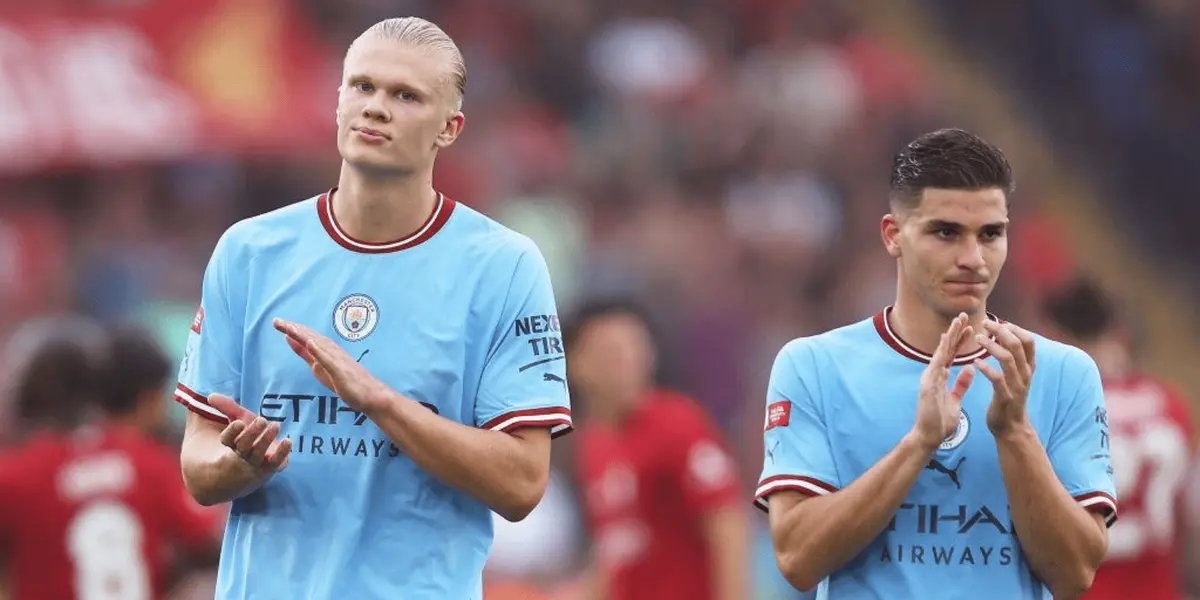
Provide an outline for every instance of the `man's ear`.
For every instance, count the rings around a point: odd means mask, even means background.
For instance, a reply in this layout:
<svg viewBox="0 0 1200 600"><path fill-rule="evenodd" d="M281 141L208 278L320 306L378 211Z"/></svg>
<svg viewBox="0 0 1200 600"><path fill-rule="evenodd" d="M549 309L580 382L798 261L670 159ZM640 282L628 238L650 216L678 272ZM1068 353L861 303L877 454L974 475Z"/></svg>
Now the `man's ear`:
<svg viewBox="0 0 1200 600"><path fill-rule="evenodd" d="M459 110L455 110L447 120L443 129L439 134L435 143L439 150L444 149L452 145L462 132L465 125L465 115Z"/></svg>
<svg viewBox="0 0 1200 600"><path fill-rule="evenodd" d="M901 226L900 217L888 212L881 220L880 231L882 240L886 250L891 257L898 258L901 256L901 247L900 240Z"/></svg>

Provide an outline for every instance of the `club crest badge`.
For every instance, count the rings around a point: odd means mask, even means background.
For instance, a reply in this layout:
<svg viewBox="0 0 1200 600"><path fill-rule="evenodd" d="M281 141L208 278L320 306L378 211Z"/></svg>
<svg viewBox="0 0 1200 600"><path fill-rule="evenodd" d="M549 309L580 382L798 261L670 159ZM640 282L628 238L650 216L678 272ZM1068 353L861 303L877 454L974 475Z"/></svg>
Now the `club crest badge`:
<svg viewBox="0 0 1200 600"><path fill-rule="evenodd" d="M939 446L939 451L947 451L955 449L962 445L968 435L970 427L970 422L965 410L960 409L958 424L953 434L944 440Z"/></svg>
<svg viewBox="0 0 1200 600"><path fill-rule="evenodd" d="M340 301L336 307L333 317L334 328L340 336L349 341L356 342L365 338L373 332L378 323L379 312L376 302L368 296L363 294L353 294Z"/></svg>

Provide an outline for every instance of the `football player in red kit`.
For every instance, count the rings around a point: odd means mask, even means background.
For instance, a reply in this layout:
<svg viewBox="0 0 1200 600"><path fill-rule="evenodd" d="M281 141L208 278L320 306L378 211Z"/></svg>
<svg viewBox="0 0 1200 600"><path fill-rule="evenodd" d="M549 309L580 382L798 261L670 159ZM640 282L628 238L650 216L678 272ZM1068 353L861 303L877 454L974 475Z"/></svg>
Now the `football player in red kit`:
<svg viewBox="0 0 1200 600"><path fill-rule="evenodd" d="M1181 576L1181 558L1190 554L1183 546L1191 542L1184 503L1195 452L1189 404L1171 386L1139 372L1134 365L1127 334L1110 299L1095 283L1080 279L1051 295L1046 304L1047 315L1067 341L1087 351L1100 367L1108 414L1097 414L1094 418L1107 420L1110 452L1116 492L1123 511L1110 532L1108 554L1085 597L1089 600L1178 600L1184 598Z"/></svg>
<svg viewBox="0 0 1200 600"><path fill-rule="evenodd" d="M586 305L564 328L572 395L581 401L585 417L579 432L579 468L587 517L594 539L592 573L595 597L616 600L686 599L691 600L740 600L749 596L748 526L735 465L718 430L699 406L683 395L654 387L655 352L645 317L633 304L616 301Z"/></svg>
<svg viewBox="0 0 1200 600"><path fill-rule="evenodd" d="M200 512L183 487L177 460L132 425L101 420L104 407L111 401L107 352L109 345L103 333L89 322L77 320L31 322L18 336L36 339L22 349L24 364L16 376L15 401L26 439L0 456L0 550L11 600L130 600L162 597L166 581L167 556L176 544L186 551L202 554L215 551L218 533L211 513ZM139 373L118 373L131 380Z"/></svg>

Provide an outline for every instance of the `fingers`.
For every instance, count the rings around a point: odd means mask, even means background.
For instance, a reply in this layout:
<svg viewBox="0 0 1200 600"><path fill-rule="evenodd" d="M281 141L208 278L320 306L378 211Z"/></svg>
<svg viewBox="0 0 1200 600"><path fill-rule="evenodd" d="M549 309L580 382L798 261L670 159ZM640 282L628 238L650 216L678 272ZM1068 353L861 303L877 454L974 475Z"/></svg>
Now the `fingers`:
<svg viewBox="0 0 1200 600"><path fill-rule="evenodd" d="M951 389L951 395L960 403L973 382L975 375L975 369L969 365L962 369L957 376Z"/></svg>
<svg viewBox="0 0 1200 600"><path fill-rule="evenodd" d="M292 447L292 443L291 439L286 437L281 440L276 441L267 449L262 464L262 468L277 471L283 470L287 465Z"/></svg>
<svg viewBox="0 0 1200 600"><path fill-rule="evenodd" d="M253 443L249 455L248 462L254 465L262 465L269 448L275 442L280 430L280 425L276 422L271 422Z"/></svg>
<svg viewBox="0 0 1200 600"><path fill-rule="evenodd" d="M220 440L223 445L231 449L236 450L235 443L237 439L246 428L246 423L239 420L234 420L221 431Z"/></svg>
<svg viewBox="0 0 1200 600"><path fill-rule="evenodd" d="M290 347L310 365L323 360L330 361L334 352L341 349L326 337L303 325L277 318L272 322L275 328L286 335Z"/></svg>
<svg viewBox="0 0 1200 600"><path fill-rule="evenodd" d="M1035 348L1036 346L1035 339L1032 333L1012 323L1006 323L1005 328L1012 332L1018 338L1025 352L1026 358L1031 369L1035 368Z"/></svg>
<svg viewBox="0 0 1200 600"><path fill-rule="evenodd" d="M944 368L951 362L961 339L964 330L967 326L968 319L966 313L960 313L951 323L948 329L941 337L937 348L931 358L931 365Z"/></svg>
<svg viewBox="0 0 1200 600"><path fill-rule="evenodd" d="M1021 369L1021 374L1026 375L1028 361L1023 343L1009 327L989 320L984 323L984 329L991 333L995 340L1011 353L1014 358L1015 365Z"/></svg>
<svg viewBox="0 0 1200 600"><path fill-rule="evenodd" d="M315 359L311 353L307 349L306 344L290 336L287 336L286 340L291 349L307 363L311 365L314 363Z"/></svg>
<svg viewBox="0 0 1200 600"><path fill-rule="evenodd" d="M1010 389L1016 391L1023 389L1028 386L1032 378L1033 370L1027 359L1024 346L1020 339L1013 332L1003 325L990 322L984 327L989 331L993 332L994 339L982 335L978 336L979 342L995 357L1002 367Z"/></svg>
<svg viewBox="0 0 1200 600"><path fill-rule="evenodd" d="M246 427L244 431L240 434L234 442L234 451L246 461L251 463L251 458L256 450L255 446L257 441L267 429L268 422L263 417L258 417Z"/></svg>
<svg viewBox="0 0 1200 600"><path fill-rule="evenodd" d="M246 462L255 468L278 471L286 467L292 446L290 438L278 439L281 429L280 423L268 422L260 417L248 425L241 421L234 421L221 432L221 443L236 453Z"/></svg>
<svg viewBox="0 0 1200 600"><path fill-rule="evenodd" d="M276 330L290 337L294 337L299 339L299 335L296 329L296 324L279 318L274 318L272 323Z"/></svg>
<svg viewBox="0 0 1200 600"><path fill-rule="evenodd" d="M213 393L208 396L208 401L210 405L224 414L231 422L236 421L242 421L247 424L254 419L254 414L247 410L236 401L229 397L221 394Z"/></svg>
<svg viewBox="0 0 1200 600"><path fill-rule="evenodd" d="M1008 397L1008 385L1003 373L985 362L981 359L974 361L973 366L992 382L995 393L1003 397Z"/></svg>

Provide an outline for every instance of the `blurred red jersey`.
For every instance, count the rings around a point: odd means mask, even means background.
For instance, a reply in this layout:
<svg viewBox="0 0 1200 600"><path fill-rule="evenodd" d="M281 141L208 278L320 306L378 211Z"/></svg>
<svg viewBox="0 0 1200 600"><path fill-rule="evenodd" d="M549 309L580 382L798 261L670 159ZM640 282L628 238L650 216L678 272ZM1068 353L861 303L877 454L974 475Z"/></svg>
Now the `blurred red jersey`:
<svg viewBox="0 0 1200 600"><path fill-rule="evenodd" d="M1089 600L1176 600L1182 598L1178 564L1179 525L1184 513L1184 496L1193 456L1193 435L1189 406L1183 398L1153 379L1138 376L1104 383L1115 489L1121 506L1120 518L1110 531L1108 555L1085 598Z"/></svg>
<svg viewBox="0 0 1200 600"><path fill-rule="evenodd" d="M588 520L594 534L596 567L609 574L611 600L654 600L671 599L706 600L712 597L708 546L702 530L701 516L714 509L741 505L734 463L719 432L699 406L686 397L658 390L618 428L587 423L580 431L579 461Z"/></svg>
<svg viewBox="0 0 1200 600"><path fill-rule="evenodd" d="M163 596L170 551L175 543L198 552L217 545L221 517L195 503L185 490L175 454L135 429L116 426L68 433L43 433L0 456L0 551L14 600L146 600Z"/></svg>

